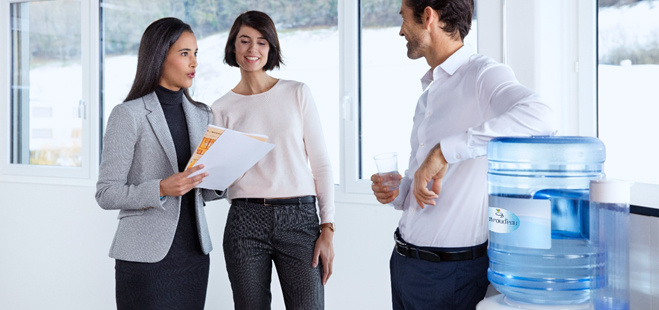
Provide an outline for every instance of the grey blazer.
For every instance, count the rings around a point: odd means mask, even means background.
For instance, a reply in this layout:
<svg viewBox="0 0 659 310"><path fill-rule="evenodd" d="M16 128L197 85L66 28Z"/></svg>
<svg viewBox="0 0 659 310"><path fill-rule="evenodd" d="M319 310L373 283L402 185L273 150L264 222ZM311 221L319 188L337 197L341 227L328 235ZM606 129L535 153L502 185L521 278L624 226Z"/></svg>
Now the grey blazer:
<svg viewBox="0 0 659 310"><path fill-rule="evenodd" d="M143 97L122 103L113 109L107 123L96 193L95 197L101 208L108 210L120 210L118 227L109 254L113 258L137 262L158 262L166 256L172 243L179 218L181 197L166 197L160 200L160 181L178 172L178 168L175 147L162 109L155 92ZM197 105L190 103L183 95L183 108L189 130L191 149L195 150L212 118L209 108L202 104ZM195 188L196 219L202 250L206 254L213 250L205 216L204 202L221 198L215 191Z"/></svg>

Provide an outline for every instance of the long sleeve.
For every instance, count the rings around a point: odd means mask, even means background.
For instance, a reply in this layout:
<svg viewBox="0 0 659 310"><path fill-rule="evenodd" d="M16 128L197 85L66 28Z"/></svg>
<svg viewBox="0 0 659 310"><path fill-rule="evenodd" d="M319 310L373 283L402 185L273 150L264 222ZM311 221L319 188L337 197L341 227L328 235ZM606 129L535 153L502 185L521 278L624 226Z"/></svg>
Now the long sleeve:
<svg viewBox="0 0 659 310"><path fill-rule="evenodd" d="M404 202L409 193L413 180L411 177L407 176L408 170L404 174L399 187L399 193L395 200L390 203L396 210L404 210L405 206Z"/></svg>
<svg viewBox="0 0 659 310"><path fill-rule="evenodd" d="M315 185L320 213L321 223L334 222L335 205L334 202L334 191L333 172L323 133L319 115L313 98L310 90L304 83L298 95L302 104L303 130L303 138Z"/></svg>
<svg viewBox="0 0 659 310"><path fill-rule="evenodd" d="M401 185L401 193L406 197L400 197L394 201L394 205L402 204L403 213L399 222L399 230L404 239L416 245L439 247L461 247L481 244L488 239L487 214L487 177L488 163L485 156L490 139L499 136L549 135L556 131L551 109L535 93L518 82L510 68L482 55L476 54L470 46L463 46L440 65L429 70L421 79L423 91L417 103L411 137L411 153L408 171ZM433 207L419 208L412 192L414 174L437 143L449 164L448 169L442 180L442 189Z"/></svg>
<svg viewBox="0 0 659 310"><path fill-rule="evenodd" d="M226 198L227 194L227 190L221 191L212 190L206 189L201 189L202 197L205 202L207 202L224 198Z"/></svg>
<svg viewBox="0 0 659 310"><path fill-rule="evenodd" d="M535 92L520 84L516 79L511 69L507 66L499 64L489 66L482 71L477 80L479 92L478 99L486 114L488 120L477 126L456 134L448 136L440 141L443 154L448 162L452 163L485 155L488 143L493 137L502 136L516 136L551 135L556 133L556 126L552 110Z"/></svg>
<svg viewBox="0 0 659 310"><path fill-rule="evenodd" d="M135 120L129 109L125 106L120 105L114 108L108 120L104 141L102 156L99 173L99 179L97 183L96 200L102 209L142 209L151 207L158 208L163 208L159 199L160 185L160 179L149 180L138 184L129 184L128 175L133 163L135 147L139 137Z"/></svg>

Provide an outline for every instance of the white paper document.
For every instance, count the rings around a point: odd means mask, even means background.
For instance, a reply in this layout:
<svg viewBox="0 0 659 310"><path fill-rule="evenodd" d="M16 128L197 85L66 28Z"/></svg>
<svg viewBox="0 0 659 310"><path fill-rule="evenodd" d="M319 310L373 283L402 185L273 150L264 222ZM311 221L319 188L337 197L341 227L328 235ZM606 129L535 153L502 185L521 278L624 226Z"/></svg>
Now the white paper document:
<svg viewBox="0 0 659 310"><path fill-rule="evenodd" d="M274 148L274 144L263 142L239 132L226 129L221 135L210 147L195 164L195 166L203 164L204 168L190 175L191 177L207 171L209 174L197 187L201 188L219 190L224 190L254 165L271 150Z"/></svg>

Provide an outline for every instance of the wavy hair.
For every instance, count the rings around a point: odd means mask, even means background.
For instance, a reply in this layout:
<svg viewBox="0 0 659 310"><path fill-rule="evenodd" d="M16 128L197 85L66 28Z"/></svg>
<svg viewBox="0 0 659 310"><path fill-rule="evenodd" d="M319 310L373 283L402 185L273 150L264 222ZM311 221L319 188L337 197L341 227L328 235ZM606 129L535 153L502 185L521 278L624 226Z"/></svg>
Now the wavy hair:
<svg viewBox="0 0 659 310"><path fill-rule="evenodd" d="M430 7L439 13L439 20L444 23L444 27L441 28L455 38L458 33L463 42L470 30L471 26L472 17L474 9L474 0L404 0L406 5L412 9L415 20L418 24L422 22L422 15L425 8Z"/></svg>

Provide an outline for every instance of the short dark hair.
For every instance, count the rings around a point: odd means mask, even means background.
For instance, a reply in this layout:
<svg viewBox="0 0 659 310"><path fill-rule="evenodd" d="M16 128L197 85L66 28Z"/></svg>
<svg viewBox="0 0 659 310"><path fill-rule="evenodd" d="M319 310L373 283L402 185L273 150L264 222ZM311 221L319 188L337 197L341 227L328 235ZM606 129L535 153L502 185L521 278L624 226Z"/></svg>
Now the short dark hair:
<svg viewBox="0 0 659 310"><path fill-rule="evenodd" d="M422 22L421 18L424 10L426 7L430 7L439 13L439 21L442 21L445 25L442 29L454 36L459 33L462 42L470 31L473 12L474 10L474 0L402 0L412 9L415 20L419 23Z"/></svg>
<svg viewBox="0 0 659 310"><path fill-rule="evenodd" d="M125 101L136 99L144 96L156 90L160 82L164 65L168 52L171 47L179 38L183 32L188 32L193 33L192 29L190 25L176 18L171 17L167 17L156 20L147 27L142 36L138 51L137 68L133 84ZM184 94L189 101L196 104L189 94L188 90L184 88Z"/></svg>
<svg viewBox="0 0 659 310"><path fill-rule="evenodd" d="M235 67L239 66L235 58L235 44L239 31L242 26L248 26L253 28L261 33L269 44L269 50L267 62L263 69L265 71L273 70L274 68L278 68L284 64L282 59L280 46L275 25L271 18L265 13L258 11L247 11L238 16L235 20L230 30L225 48L225 53L223 61L230 66Z"/></svg>

